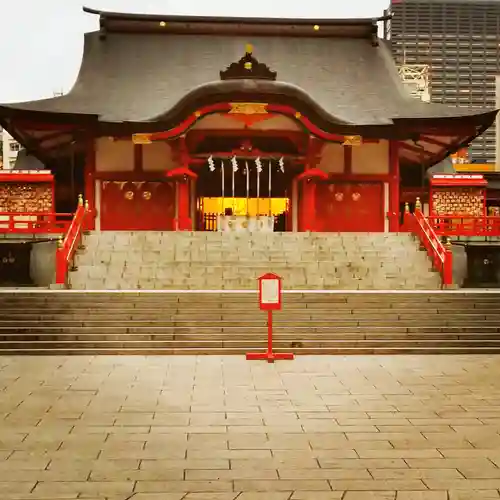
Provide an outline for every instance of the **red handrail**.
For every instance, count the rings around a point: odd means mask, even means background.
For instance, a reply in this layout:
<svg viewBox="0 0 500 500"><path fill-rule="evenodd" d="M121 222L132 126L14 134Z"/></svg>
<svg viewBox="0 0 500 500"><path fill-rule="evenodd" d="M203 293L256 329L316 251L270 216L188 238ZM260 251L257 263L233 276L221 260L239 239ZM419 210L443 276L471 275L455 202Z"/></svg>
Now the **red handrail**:
<svg viewBox="0 0 500 500"><path fill-rule="evenodd" d="M56 256L56 284L62 285L66 284L66 279L70 262L73 258L82 237L85 223L86 215L88 211L88 205L83 203L83 199L80 195L77 209L66 234L64 238L59 240Z"/></svg>
<svg viewBox="0 0 500 500"><path fill-rule="evenodd" d="M425 217L420 208L416 207L414 214L407 212L405 214L405 225L408 230L418 236L422 245L426 250L433 263L434 268L441 273L442 283L445 286L451 285L453 281L452 264L453 257L451 250L444 245L427 217Z"/></svg>
<svg viewBox="0 0 500 500"><path fill-rule="evenodd" d="M465 215L448 215L444 216L433 216L427 217L436 234L444 236L500 236L500 217L488 216L480 217L476 217Z"/></svg>
<svg viewBox="0 0 500 500"><path fill-rule="evenodd" d="M16 213L10 212L0 212L0 233L18 233L41 234L66 233L70 225L74 214L66 213L51 213L29 212L20 212Z"/></svg>

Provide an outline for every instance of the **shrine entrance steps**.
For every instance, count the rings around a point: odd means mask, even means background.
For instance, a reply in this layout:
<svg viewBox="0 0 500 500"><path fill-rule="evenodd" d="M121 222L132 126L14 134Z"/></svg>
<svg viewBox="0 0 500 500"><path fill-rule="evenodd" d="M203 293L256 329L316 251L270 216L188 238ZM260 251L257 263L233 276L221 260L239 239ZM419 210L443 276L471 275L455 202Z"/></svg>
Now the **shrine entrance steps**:
<svg viewBox="0 0 500 500"><path fill-rule="evenodd" d="M257 292L204 292L87 292L67 291L12 291L0 293L0 354L244 354L249 351L265 350L266 329L266 314L258 310ZM277 351L309 354L500 353L500 292L435 291L431 292L289 292L284 294L284 310L274 314L275 347Z"/></svg>
<svg viewBox="0 0 500 500"><path fill-rule="evenodd" d="M301 290L361 290L436 289L440 287L440 276L432 270L426 253L419 250L418 242L408 233L268 233L234 234L218 232L97 232L85 237L86 249L76 257L77 271L70 273L69 282L72 289L107 290L255 290L257 286L256 278L268 271L282 275L284 289Z"/></svg>

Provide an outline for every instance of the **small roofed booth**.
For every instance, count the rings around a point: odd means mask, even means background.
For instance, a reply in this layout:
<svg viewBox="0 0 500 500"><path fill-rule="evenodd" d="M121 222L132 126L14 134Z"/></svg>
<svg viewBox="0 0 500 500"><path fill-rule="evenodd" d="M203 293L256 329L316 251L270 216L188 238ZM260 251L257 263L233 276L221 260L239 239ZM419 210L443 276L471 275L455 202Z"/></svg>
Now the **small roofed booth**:
<svg viewBox="0 0 500 500"><path fill-rule="evenodd" d="M83 60L76 84L68 94L38 101L0 104L0 124L56 176L56 197L66 192L76 205L78 192L88 199L91 230L220 230L229 208L239 227L261 227L282 231L398 231L402 187L424 185L426 170L471 142L495 122L496 110L461 108L415 100L403 86L386 41L378 39L378 24L385 19L286 19L230 18L133 14L83 9L99 19L99 29L85 35ZM194 175L174 175L186 168Z"/></svg>
<svg viewBox="0 0 500 500"><path fill-rule="evenodd" d="M437 174L430 179L430 204L429 209L431 222L439 234L473 234L484 226L484 219L487 215L487 194L486 189L488 184L483 175L479 174L457 174L453 175Z"/></svg>
<svg viewBox="0 0 500 500"><path fill-rule="evenodd" d="M486 192L487 182L481 174L462 175L458 174L454 175L438 174L432 177L430 181L430 205L429 210L431 216L449 216L472 217L482 217L486 216Z"/></svg>
<svg viewBox="0 0 500 500"><path fill-rule="evenodd" d="M10 170L0 171L0 229L2 233L33 230L33 232L50 231L48 227L55 217L54 190L54 178L51 172L47 170L20 171Z"/></svg>

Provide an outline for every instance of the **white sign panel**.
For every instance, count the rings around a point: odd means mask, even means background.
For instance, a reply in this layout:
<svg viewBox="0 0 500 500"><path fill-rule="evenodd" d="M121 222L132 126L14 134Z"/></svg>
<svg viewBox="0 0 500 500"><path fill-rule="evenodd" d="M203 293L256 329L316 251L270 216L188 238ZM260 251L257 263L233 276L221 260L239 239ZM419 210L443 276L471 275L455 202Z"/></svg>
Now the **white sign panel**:
<svg viewBox="0 0 500 500"><path fill-rule="evenodd" d="M261 298L262 304L279 304L279 280L275 279L263 279L262 282L262 293Z"/></svg>

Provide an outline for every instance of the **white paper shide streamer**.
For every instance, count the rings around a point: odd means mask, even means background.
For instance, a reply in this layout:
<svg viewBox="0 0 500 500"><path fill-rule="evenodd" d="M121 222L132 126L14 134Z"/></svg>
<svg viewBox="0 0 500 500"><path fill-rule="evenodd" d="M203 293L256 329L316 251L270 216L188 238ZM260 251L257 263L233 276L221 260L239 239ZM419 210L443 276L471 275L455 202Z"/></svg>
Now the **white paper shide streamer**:
<svg viewBox="0 0 500 500"><path fill-rule="evenodd" d="M208 159L208 165L209 169L211 172L215 171L215 164L212 154Z"/></svg>
<svg viewBox="0 0 500 500"><path fill-rule="evenodd" d="M280 170L283 174L284 172L284 158L282 157L280 158L278 163L279 163Z"/></svg>
<svg viewBox="0 0 500 500"><path fill-rule="evenodd" d="M272 162L273 161L269 160L269 173L268 188L269 204L269 208L268 212L269 216L271 216L272 208L271 204L272 202Z"/></svg>
<svg viewBox="0 0 500 500"><path fill-rule="evenodd" d="M249 205L250 185L250 177L248 161L245 161L245 165L246 183L246 199L247 217L249 214Z"/></svg>
<svg viewBox="0 0 500 500"><path fill-rule="evenodd" d="M232 192L233 204L232 202L233 208L233 214L234 216L235 206L235 174L238 170L238 166L237 159L234 155L231 160L232 168Z"/></svg>
<svg viewBox="0 0 500 500"><path fill-rule="evenodd" d="M259 157L255 160L257 175L257 197L259 200L260 196L260 175L262 172L263 171L262 164L260 157Z"/></svg>

